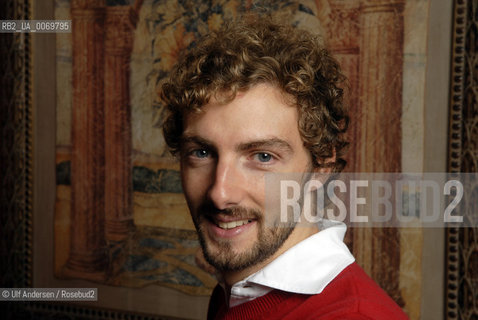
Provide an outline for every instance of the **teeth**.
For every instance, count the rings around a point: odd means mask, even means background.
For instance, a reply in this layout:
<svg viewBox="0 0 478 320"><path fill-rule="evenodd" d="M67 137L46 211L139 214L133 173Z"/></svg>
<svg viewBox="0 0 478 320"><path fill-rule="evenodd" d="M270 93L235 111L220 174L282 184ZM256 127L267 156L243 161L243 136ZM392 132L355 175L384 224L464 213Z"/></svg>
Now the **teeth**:
<svg viewBox="0 0 478 320"><path fill-rule="evenodd" d="M244 219L246 220L242 220L227 222L218 222L218 224L217 224L220 228L228 230L229 229L231 229L251 222L251 220Z"/></svg>

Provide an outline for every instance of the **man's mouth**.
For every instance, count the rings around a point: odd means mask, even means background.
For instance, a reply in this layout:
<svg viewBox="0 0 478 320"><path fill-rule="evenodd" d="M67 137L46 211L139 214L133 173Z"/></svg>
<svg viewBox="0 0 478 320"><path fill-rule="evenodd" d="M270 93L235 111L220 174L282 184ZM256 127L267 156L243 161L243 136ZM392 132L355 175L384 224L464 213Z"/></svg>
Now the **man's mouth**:
<svg viewBox="0 0 478 320"><path fill-rule="evenodd" d="M215 224L222 229L227 230L235 228L252 222L252 220L250 219L246 219L242 220L238 220L234 221L226 222L217 221Z"/></svg>

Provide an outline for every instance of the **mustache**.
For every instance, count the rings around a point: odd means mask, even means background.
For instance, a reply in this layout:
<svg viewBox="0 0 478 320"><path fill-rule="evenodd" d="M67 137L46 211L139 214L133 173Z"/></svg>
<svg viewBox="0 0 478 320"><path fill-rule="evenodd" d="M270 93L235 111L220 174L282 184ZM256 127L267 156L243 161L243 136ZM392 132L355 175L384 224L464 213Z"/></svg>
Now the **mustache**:
<svg viewBox="0 0 478 320"><path fill-rule="evenodd" d="M263 218L263 213L259 210L245 207L241 206L237 206L229 207L225 209L220 209L213 205L215 204L209 203L203 203L198 209L198 213L200 217L207 218L212 218L218 215L224 215L230 217L237 218L241 219L242 218L254 219L259 220Z"/></svg>

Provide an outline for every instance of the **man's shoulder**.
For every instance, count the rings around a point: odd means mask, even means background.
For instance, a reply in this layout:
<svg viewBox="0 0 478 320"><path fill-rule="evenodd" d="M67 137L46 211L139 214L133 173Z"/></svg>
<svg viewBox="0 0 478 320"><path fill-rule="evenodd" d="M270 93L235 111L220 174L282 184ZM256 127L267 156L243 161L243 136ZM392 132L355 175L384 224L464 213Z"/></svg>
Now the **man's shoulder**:
<svg viewBox="0 0 478 320"><path fill-rule="evenodd" d="M346 268L319 294L310 296L298 309L308 310L306 319L341 319L345 316L349 319L409 319L402 310L356 263L352 263Z"/></svg>

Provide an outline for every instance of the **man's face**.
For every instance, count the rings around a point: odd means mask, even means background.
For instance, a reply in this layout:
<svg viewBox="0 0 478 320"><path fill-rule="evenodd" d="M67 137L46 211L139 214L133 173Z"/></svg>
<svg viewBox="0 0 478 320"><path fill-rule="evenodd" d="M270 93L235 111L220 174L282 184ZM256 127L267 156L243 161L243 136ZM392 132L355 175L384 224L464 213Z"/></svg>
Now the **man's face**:
<svg viewBox="0 0 478 320"><path fill-rule="evenodd" d="M268 213L267 224L265 213L265 172L303 172L310 168L311 162L310 154L304 147L298 129L298 110L282 95L280 90L270 85L260 84L246 92L240 93L230 103L222 104L213 99L197 114L189 114L185 117L181 148L181 170L183 187L189 208L198 233L205 257L217 269L224 272L242 270L272 257L288 238L294 226L278 227L269 221L279 221L279 212Z"/></svg>

